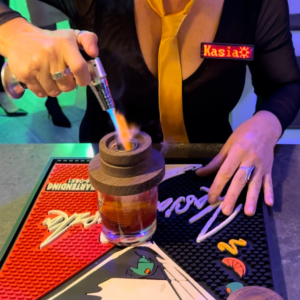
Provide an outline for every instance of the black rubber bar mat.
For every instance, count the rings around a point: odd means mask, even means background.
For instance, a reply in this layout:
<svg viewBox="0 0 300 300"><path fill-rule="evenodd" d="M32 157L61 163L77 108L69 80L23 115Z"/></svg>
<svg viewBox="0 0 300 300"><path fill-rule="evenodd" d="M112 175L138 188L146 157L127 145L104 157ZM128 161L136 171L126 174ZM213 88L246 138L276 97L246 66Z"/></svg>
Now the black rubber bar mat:
<svg viewBox="0 0 300 300"><path fill-rule="evenodd" d="M251 217L247 217L242 210L231 223L217 233L198 244L196 239L202 228L212 216L215 210L211 212L194 223L189 225L189 219L197 214L199 211L193 204L185 214L178 215L173 212L169 218L165 218L165 212L158 212L158 227L153 239L164 252L179 265L196 281L217 299L227 299L228 295L225 289L226 285L232 282L239 282L246 286L262 286L276 291L276 287L273 280L271 258L272 246L268 244L267 232L266 227L269 223L266 205L262 202L262 196L260 196L255 216ZM198 199L207 193L199 190L201 186L210 187L212 183L213 178L207 179L199 178L192 170L183 175L172 178L162 183L159 187L159 199L162 201L171 197L175 200L181 196L195 195ZM237 246L239 252L238 256L233 256L228 251L222 252L217 247L219 242L227 242L232 239L242 239L247 241L247 247L241 247ZM238 274L231 268L227 267L221 262L224 257L235 257L244 263L246 267L246 273L244 277L240 278ZM225 220L228 217L220 213L215 221L209 230L211 230ZM244 190L237 203L244 203L246 195Z"/></svg>

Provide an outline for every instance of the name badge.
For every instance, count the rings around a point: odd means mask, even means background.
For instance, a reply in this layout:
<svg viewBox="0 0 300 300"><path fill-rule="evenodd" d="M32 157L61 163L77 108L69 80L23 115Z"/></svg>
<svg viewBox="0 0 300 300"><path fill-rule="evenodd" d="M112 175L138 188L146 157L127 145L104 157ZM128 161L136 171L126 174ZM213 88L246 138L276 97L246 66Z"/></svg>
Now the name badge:
<svg viewBox="0 0 300 300"><path fill-rule="evenodd" d="M254 59L254 46L252 45L227 44L209 43L201 43L201 57L203 58L214 59L241 60L245 60L250 61Z"/></svg>

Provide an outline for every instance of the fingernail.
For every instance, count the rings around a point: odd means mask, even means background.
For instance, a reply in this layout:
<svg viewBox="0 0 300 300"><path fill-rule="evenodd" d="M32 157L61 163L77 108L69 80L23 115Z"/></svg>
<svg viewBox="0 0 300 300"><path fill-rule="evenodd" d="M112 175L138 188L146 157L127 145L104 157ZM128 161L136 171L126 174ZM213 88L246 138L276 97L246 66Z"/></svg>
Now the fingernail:
<svg viewBox="0 0 300 300"><path fill-rule="evenodd" d="M223 211L223 214L228 215L230 215L232 213L233 207L231 204L229 204L225 206L222 211Z"/></svg>
<svg viewBox="0 0 300 300"><path fill-rule="evenodd" d="M38 93L37 96L40 98L44 98L44 95L42 93Z"/></svg>
<svg viewBox="0 0 300 300"><path fill-rule="evenodd" d="M271 197L269 197L267 201L270 206L273 206L274 202L273 198Z"/></svg>
<svg viewBox="0 0 300 300"><path fill-rule="evenodd" d="M196 170L196 175L201 175L201 174L203 170L201 168Z"/></svg>
<svg viewBox="0 0 300 300"><path fill-rule="evenodd" d="M208 202L211 204L213 204L217 202L217 197L214 195L208 195Z"/></svg>
<svg viewBox="0 0 300 300"><path fill-rule="evenodd" d="M94 45L93 44L90 48L90 51L96 56L98 56L98 47Z"/></svg>
<svg viewBox="0 0 300 300"><path fill-rule="evenodd" d="M251 215L255 214L254 213L254 207L252 206L248 206L247 209L247 213Z"/></svg>

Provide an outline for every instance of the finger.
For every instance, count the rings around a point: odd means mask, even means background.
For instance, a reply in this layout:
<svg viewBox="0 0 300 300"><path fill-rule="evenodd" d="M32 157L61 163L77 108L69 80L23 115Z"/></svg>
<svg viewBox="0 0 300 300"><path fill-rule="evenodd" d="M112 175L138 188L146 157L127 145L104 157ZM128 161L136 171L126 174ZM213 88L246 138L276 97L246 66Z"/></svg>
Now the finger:
<svg viewBox="0 0 300 300"><path fill-rule="evenodd" d="M273 206L274 202L274 194L273 189L272 176L269 172L264 175L263 180L264 198L267 205L272 206Z"/></svg>
<svg viewBox="0 0 300 300"><path fill-rule="evenodd" d="M222 164L226 158L226 154L220 152L215 158L204 167L200 168L197 170L196 171L196 175L201 176L199 177L209 176L216 173L219 169Z"/></svg>
<svg viewBox="0 0 300 300"><path fill-rule="evenodd" d="M98 39L97 35L91 32L85 31L80 31L76 30L77 41L80 46L82 46L85 51L89 56L93 57L97 57L99 52L98 47Z"/></svg>
<svg viewBox="0 0 300 300"><path fill-rule="evenodd" d="M60 91L64 92L68 92L74 90L76 87L76 82L72 74L68 74L70 75L65 76L62 78L55 81L55 82L58 87ZM63 72L65 71L67 67L63 61L57 62L59 61L55 61L51 63L50 70L51 74L54 74L58 72Z"/></svg>
<svg viewBox="0 0 300 300"><path fill-rule="evenodd" d="M218 201L218 199L227 183L232 177L239 166L240 164L240 159L236 156L235 152L231 151L228 155L217 174L208 194L208 202L212 204Z"/></svg>
<svg viewBox="0 0 300 300"><path fill-rule="evenodd" d="M76 87L76 82L72 74L70 74L61 79L57 80L56 79L56 83L60 91L65 92L69 92L75 89Z"/></svg>
<svg viewBox="0 0 300 300"><path fill-rule="evenodd" d="M262 174L258 171L260 170L255 170L252 179L250 179L249 184L248 190L246 198L245 208L244 210L246 215L250 216L254 215L256 211L257 203L260 192L262 185Z"/></svg>
<svg viewBox="0 0 300 300"><path fill-rule="evenodd" d="M37 68L35 71L28 72L28 68L23 66L24 67L19 67L19 71L17 77L18 81L21 82L26 85L28 89L32 91L35 95L41 98L43 98L47 96L47 94L39 82L36 77L36 72L37 74L38 70ZM10 67L9 63L8 66Z"/></svg>
<svg viewBox="0 0 300 300"><path fill-rule="evenodd" d="M226 194L223 205L222 210L222 211L225 215L229 215L231 214L233 210L238 197L243 189L246 185L247 184L246 177L246 171L244 170L240 167L234 176L229 188ZM246 167L250 167L254 164L250 162L243 162L241 166Z"/></svg>
<svg viewBox="0 0 300 300"><path fill-rule="evenodd" d="M37 79L47 94L53 97L57 97L61 92L55 81L52 79L51 74L48 67L47 68L46 66L41 68L39 73L37 75Z"/></svg>
<svg viewBox="0 0 300 300"><path fill-rule="evenodd" d="M80 86L87 86L91 81L91 76L89 72L87 63L82 56L79 51L78 45L75 39L75 32L74 35L74 41L67 40L69 41L64 43L63 54L62 58L65 63L65 65L69 66L70 69L75 79L77 84Z"/></svg>
<svg viewBox="0 0 300 300"><path fill-rule="evenodd" d="M40 98L43 98L47 96L48 95L41 85L37 80L36 78L32 78L31 80L30 78L30 83L28 82L29 83L24 82L29 90L30 90L36 95Z"/></svg>

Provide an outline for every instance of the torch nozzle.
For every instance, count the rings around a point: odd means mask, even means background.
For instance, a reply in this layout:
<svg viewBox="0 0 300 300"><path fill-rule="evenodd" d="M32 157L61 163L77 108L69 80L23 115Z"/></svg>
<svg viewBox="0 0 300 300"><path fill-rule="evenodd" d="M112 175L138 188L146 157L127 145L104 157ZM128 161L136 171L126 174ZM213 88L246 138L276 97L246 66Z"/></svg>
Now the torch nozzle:
<svg viewBox="0 0 300 300"><path fill-rule="evenodd" d="M116 107L115 106L114 101L111 94L104 69L99 58L95 58L95 59L88 61L89 73L90 71L92 81L89 85L94 93L103 111L107 111L108 109Z"/></svg>

